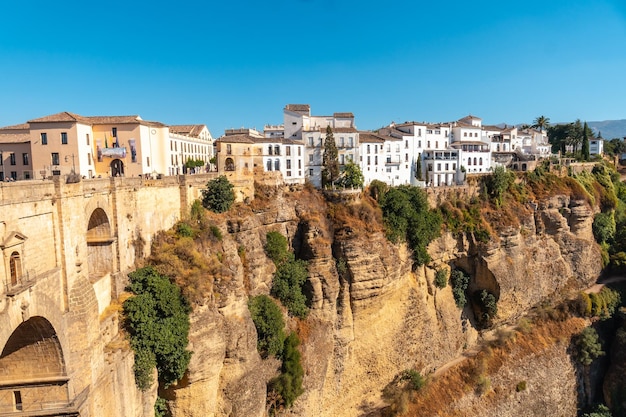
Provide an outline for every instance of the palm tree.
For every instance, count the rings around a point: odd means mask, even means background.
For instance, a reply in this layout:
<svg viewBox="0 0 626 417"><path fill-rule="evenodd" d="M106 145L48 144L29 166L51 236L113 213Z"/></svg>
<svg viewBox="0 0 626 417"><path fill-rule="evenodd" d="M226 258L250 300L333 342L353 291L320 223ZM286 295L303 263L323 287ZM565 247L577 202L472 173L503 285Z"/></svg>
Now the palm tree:
<svg viewBox="0 0 626 417"><path fill-rule="evenodd" d="M533 128L539 128L542 133L550 124L550 120L549 118L542 115L538 117L533 121L532 129Z"/></svg>

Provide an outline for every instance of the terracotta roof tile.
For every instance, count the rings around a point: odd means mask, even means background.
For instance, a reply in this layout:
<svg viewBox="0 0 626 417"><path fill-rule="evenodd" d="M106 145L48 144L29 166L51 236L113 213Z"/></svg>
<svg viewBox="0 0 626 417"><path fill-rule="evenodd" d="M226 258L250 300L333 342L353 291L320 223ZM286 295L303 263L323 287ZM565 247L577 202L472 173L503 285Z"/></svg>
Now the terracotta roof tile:
<svg viewBox="0 0 626 417"><path fill-rule="evenodd" d="M83 123L90 124L85 117L73 113L67 112L62 112L54 114L35 119L29 120L28 123L36 123L59 122L79 122Z"/></svg>
<svg viewBox="0 0 626 417"><path fill-rule="evenodd" d="M0 144L5 144L14 143L12 144L21 143L25 143L30 142L31 138L30 139L30 134L26 133L0 133Z"/></svg>
<svg viewBox="0 0 626 417"><path fill-rule="evenodd" d="M25 130L29 130L30 126L28 123L24 123L22 124L14 125L3 127L0 128L0 132L3 131Z"/></svg>
<svg viewBox="0 0 626 417"><path fill-rule="evenodd" d="M193 125L169 125L169 131L173 133L179 134L183 134L192 137L198 137L201 132L206 125L200 124Z"/></svg>
<svg viewBox="0 0 626 417"><path fill-rule="evenodd" d="M349 112L337 112L333 114L334 119L335 118L354 118L354 117L353 113Z"/></svg>
<svg viewBox="0 0 626 417"><path fill-rule="evenodd" d="M226 136L223 136L217 139L217 141L225 143L248 143L252 144L255 143L255 139L260 139L258 138L253 138L252 136L246 135L230 135Z"/></svg>

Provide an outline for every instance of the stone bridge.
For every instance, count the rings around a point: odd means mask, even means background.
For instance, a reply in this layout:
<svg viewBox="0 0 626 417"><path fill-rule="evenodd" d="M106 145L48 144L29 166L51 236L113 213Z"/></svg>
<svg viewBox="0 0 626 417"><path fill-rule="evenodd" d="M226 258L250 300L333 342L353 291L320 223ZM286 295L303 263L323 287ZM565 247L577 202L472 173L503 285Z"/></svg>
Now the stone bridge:
<svg viewBox="0 0 626 417"><path fill-rule="evenodd" d="M187 213L191 203L201 196L201 190L217 173L202 175L167 177L156 180L124 177L86 180L68 184L60 176L51 181L26 181L0 184L0 248L3 262L0 270L0 416L141 416L153 407L134 386L132 375L133 358L118 330L118 310L114 301L124 288L127 275L149 251L152 239L158 231L168 229ZM253 190L249 183L238 181L235 188Z"/></svg>

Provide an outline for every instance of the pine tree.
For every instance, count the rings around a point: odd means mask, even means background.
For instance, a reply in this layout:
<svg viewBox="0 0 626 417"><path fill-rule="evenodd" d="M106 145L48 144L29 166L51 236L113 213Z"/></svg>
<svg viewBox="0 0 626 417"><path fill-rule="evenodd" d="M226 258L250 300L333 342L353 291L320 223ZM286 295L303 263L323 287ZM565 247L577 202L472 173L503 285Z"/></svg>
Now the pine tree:
<svg viewBox="0 0 626 417"><path fill-rule="evenodd" d="M324 146L322 176L322 187L332 184L336 181L339 176L338 149L337 149L331 127L327 125L326 133L326 137L324 142Z"/></svg>
<svg viewBox="0 0 626 417"><path fill-rule="evenodd" d="M581 146L582 159L587 162L590 158L589 140L588 133L589 129L587 123L587 122L584 123L583 131L582 148Z"/></svg>

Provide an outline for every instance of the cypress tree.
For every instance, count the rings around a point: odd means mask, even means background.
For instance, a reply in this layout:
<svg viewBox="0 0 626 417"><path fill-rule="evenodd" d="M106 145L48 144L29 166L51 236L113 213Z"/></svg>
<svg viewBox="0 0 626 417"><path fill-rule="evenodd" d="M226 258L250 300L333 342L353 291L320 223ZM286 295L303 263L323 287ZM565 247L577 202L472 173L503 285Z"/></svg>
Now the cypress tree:
<svg viewBox="0 0 626 417"><path fill-rule="evenodd" d="M338 150L337 149L331 127L327 125L326 133L326 137L324 142L324 146L322 176L322 187L332 184L338 179L339 175Z"/></svg>
<svg viewBox="0 0 626 417"><path fill-rule="evenodd" d="M589 128L588 127L587 122L584 123L583 132L582 147L581 151L582 155L582 159L587 162L590 158L589 140L588 133Z"/></svg>

